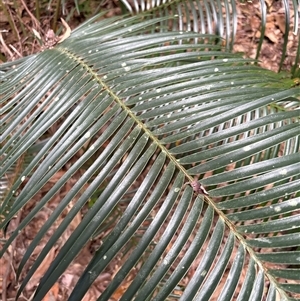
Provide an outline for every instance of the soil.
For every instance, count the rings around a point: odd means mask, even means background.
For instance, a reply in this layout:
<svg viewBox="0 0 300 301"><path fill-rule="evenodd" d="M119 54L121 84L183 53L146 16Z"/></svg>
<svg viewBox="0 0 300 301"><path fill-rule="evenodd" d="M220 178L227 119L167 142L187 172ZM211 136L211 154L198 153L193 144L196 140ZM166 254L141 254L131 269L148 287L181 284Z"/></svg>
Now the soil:
<svg viewBox="0 0 300 301"><path fill-rule="evenodd" d="M13 300L22 280L44 246L57 227L71 208L67 208L53 226L43 238L41 242L34 250L22 271L20 278L17 280L16 275L18 266L29 245L38 231L48 219L52 211L76 181L78 174L41 210L25 229L11 245L6 253L0 260L0 293L3 301ZM0 14L0 23L1 27L0 48L2 61L12 61L24 56L41 51L41 47L37 39L32 36L33 27L43 40L52 26L54 11L54 6L44 11L39 24L30 13L34 8L34 2L19 0L17 10L12 2L6 2L6 9L11 16L17 30L16 34L11 32L11 25L1 9ZM283 39L285 30L284 23L284 9L281 1L266 0L268 13L267 27L259 58L261 66L277 72L282 55ZM238 27L234 51L243 52L246 57L255 58L260 36L260 24L261 18L259 1L254 1L243 4L238 3ZM84 248L60 279L51 289L43 301L58 300L66 300L77 280L99 245L110 230L108 229L100 234ZM60 239L51 249L48 255L35 273L18 299L22 301L29 300L43 275L58 252L82 219L82 215L87 208L84 208L82 212L78 213ZM116 258L97 279L83 300L88 301L97 300L97 296L102 292L122 264L122 258ZM87 18L88 13L97 9L108 9L107 17L122 13L116 1L102 1L100 8L94 1L87 2L92 6L85 9L87 14L82 13L78 16L75 12L68 23L71 28L75 28ZM57 179L53 178L31 202L12 220L7 229L7 238L27 214L49 189ZM296 56L298 37L291 32L288 39L287 50L282 70L290 71ZM118 300L130 282L131 274L114 294L112 300ZM66 6L66 13L70 13L73 8L73 1L69 2ZM293 16L295 12L291 11L291 19L290 26L294 26ZM62 177L59 172L57 178Z"/></svg>

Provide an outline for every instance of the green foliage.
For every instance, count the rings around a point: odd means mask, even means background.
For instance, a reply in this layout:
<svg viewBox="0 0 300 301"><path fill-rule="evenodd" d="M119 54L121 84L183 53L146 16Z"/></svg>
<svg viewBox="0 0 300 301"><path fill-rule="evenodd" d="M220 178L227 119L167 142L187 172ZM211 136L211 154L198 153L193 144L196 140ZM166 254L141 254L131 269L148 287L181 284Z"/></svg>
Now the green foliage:
<svg viewBox="0 0 300 301"><path fill-rule="evenodd" d="M101 16L96 16L73 31L70 37L53 48L27 58L0 66L3 120L1 132L4 143L1 150L2 159L0 175L7 178L18 162L24 163L12 182L5 183L6 192L1 204L2 228L46 186L50 187L6 241L0 253L2 255L18 235L48 202L75 177L76 181L64 196L28 247L18 268L18 278L36 246L66 208L71 208L27 273L18 292L19 297L31 277L82 207L86 210L82 220L64 244L39 283L33 300L41 300L88 242L101 232L107 231L104 242L97 250L70 295L68 300L81 300L94 281L116 257L124 257L123 264L97 300L108 300L133 270L137 273L125 290L120 300L166 300L208 300L214 293L222 300L260 300L265 297L269 300L293 300L299 292L299 215L300 201L296 194L299 189L299 107L300 88L277 74L252 65L253 61L245 59L222 48L215 35L165 30L168 24L180 24L180 19L167 17L154 18L144 13L136 16L114 17L96 22ZM190 185L195 175L205 187L209 196L193 191Z"/></svg>

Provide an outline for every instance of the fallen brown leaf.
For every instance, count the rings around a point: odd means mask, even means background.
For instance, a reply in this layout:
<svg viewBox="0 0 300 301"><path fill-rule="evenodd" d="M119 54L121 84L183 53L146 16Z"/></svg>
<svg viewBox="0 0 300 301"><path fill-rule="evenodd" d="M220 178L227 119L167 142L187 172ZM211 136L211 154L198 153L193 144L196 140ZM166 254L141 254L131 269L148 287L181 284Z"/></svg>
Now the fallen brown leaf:
<svg viewBox="0 0 300 301"><path fill-rule="evenodd" d="M58 300L59 286L59 284L57 283L55 283L42 300L43 301L54 301Z"/></svg>
<svg viewBox="0 0 300 301"><path fill-rule="evenodd" d="M64 34L60 36L59 35L59 39L58 43L61 43L62 42L69 37L71 33L71 29L68 24L67 24L63 18L61 18L62 23L66 30Z"/></svg>
<svg viewBox="0 0 300 301"><path fill-rule="evenodd" d="M54 258L55 250L56 249L52 248L49 253L48 253L39 267L33 275L29 282L28 283L27 287L29 290L38 284L40 280L45 273L49 267Z"/></svg>

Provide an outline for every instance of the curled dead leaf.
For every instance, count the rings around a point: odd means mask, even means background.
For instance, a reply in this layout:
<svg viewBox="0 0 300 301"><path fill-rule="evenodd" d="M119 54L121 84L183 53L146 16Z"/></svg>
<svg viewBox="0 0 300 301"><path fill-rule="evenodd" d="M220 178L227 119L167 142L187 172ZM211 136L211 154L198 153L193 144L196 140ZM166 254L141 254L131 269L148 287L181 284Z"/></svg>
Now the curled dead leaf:
<svg viewBox="0 0 300 301"><path fill-rule="evenodd" d="M61 18L62 23L66 30L63 35L59 36L59 40L58 43L61 43L62 42L69 37L71 33L71 29L64 19Z"/></svg>

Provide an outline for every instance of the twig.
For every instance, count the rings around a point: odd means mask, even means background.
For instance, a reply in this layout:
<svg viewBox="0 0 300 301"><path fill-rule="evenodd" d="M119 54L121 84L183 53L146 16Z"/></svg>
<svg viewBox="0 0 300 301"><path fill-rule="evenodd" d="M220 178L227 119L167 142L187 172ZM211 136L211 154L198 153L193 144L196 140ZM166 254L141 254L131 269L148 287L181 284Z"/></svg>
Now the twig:
<svg viewBox="0 0 300 301"><path fill-rule="evenodd" d="M11 57L12 58L13 58L13 54L7 46L2 36L2 32L0 30L0 41L3 46L5 51L8 52Z"/></svg>
<svg viewBox="0 0 300 301"><path fill-rule="evenodd" d="M19 56L21 59L22 56L19 52L13 45L9 45L9 47L15 51Z"/></svg>
<svg viewBox="0 0 300 301"><path fill-rule="evenodd" d="M2 301L7 301L7 297L6 295L7 293L8 279L12 270L14 270L13 263L13 258L14 250L16 246L16 238L11 244L11 250L9 256L10 257L9 260L5 274L3 275L2 290ZM20 211L14 221L14 227L17 227L19 224L21 217L22 212ZM14 273L16 276L15 270Z"/></svg>
<svg viewBox="0 0 300 301"><path fill-rule="evenodd" d="M35 26L38 30L39 28L39 32L41 30L40 23L30 11L26 5L27 4L23 1L25 0L21 0L22 3L25 9L35 24Z"/></svg>

